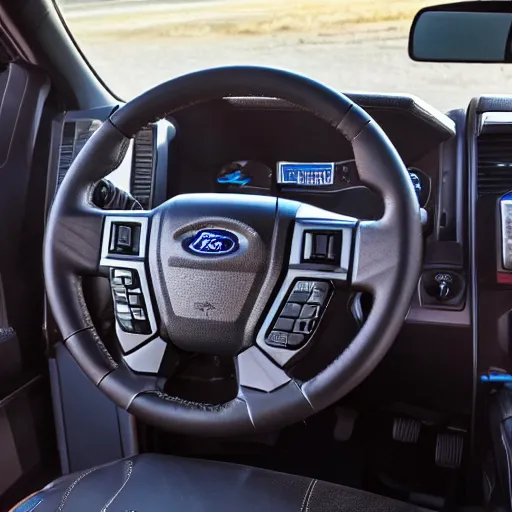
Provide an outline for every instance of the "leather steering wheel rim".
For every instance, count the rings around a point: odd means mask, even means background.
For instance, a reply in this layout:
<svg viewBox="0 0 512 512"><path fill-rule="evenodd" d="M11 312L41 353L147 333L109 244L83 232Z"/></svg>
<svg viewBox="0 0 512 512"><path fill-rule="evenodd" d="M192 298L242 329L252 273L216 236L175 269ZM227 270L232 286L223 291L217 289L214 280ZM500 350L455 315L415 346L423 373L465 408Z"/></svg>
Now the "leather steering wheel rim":
<svg viewBox="0 0 512 512"><path fill-rule="evenodd" d="M419 206L406 169L392 143L372 118L346 96L305 77L281 70L259 67L228 67L197 72L171 80L144 93L115 111L92 136L71 166L56 195L47 223L44 247L44 268L48 300L65 344L88 377L117 404L145 422L177 432L211 436L240 435L283 426L301 420L339 400L361 382L379 363L393 343L406 316L419 277L422 248L422 238ZM116 362L96 333L83 296L81 284L83 276L103 274L99 262L105 213L93 206L91 200L94 184L118 166L126 153L130 139L144 126L185 107L213 98L259 96L281 98L321 118L343 134L352 145L360 180L383 196L385 212L381 220L356 222L353 233L354 247L350 282L354 287L371 292L374 298L372 310L363 326L350 345L324 370L306 383L293 380L268 393L240 387L237 398L222 405L198 404L168 396L160 391L155 377L133 374L125 364Z"/></svg>

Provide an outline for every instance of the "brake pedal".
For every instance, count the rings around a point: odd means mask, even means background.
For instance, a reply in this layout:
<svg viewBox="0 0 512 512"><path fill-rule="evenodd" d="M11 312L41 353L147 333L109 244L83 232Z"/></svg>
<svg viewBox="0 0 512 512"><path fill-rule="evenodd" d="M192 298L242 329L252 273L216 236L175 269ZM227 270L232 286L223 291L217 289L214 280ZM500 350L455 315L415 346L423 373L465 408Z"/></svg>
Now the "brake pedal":
<svg viewBox="0 0 512 512"><path fill-rule="evenodd" d="M436 443L435 460L436 466L451 469L457 469L460 467L462 459L464 439L461 434L449 432L444 432L437 435Z"/></svg>
<svg viewBox="0 0 512 512"><path fill-rule="evenodd" d="M419 438L421 427L421 421L411 418L402 417L394 418L393 425L393 430L392 432L393 440L404 443L416 443Z"/></svg>

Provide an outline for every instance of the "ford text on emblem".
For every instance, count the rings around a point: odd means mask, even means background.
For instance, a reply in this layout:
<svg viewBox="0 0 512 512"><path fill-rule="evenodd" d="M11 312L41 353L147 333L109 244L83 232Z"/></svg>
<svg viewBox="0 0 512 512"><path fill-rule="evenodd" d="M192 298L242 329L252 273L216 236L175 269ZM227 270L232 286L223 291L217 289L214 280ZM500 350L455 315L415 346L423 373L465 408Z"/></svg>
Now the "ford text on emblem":
<svg viewBox="0 0 512 512"><path fill-rule="evenodd" d="M227 255L238 250L239 246L238 236L226 230L218 229L212 229L210 230L201 230L192 237L187 238L183 242L183 247L188 251L195 254L207 256Z"/></svg>

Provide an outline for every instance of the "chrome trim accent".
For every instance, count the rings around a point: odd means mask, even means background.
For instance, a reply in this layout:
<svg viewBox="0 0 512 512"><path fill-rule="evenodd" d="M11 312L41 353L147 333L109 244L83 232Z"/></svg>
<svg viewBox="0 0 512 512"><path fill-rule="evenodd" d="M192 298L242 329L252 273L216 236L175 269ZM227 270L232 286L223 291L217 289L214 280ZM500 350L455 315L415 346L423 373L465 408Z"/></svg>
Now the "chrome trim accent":
<svg viewBox="0 0 512 512"><path fill-rule="evenodd" d="M477 123L478 125L478 130L477 135L481 135L484 125L503 125L512 124L512 112L503 112L485 112L480 115Z"/></svg>
<svg viewBox="0 0 512 512"><path fill-rule="evenodd" d="M249 388L270 392L288 383L291 379L284 371L269 360L256 346L252 346L237 356L237 372L239 385Z"/></svg>
<svg viewBox="0 0 512 512"><path fill-rule="evenodd" d="M309 342L302 347L296 350L283 349L267 345L265 341L267 333L294 281L299 278L338 281L347 281L350 268L352 247L354 242L354 231L356 230L358 219L333 213L304 203L299 208L296 214L296 220L293 235L288 270L282 285L256 336L256 343L260 349L272 358L278 365L283 366L292 360L308 346ZM310 265L301 262L302 250L302 243L304 230L315 229L338 230L342 232L342 250L339 266L334 270L312 270ZM358 251L354 251L355 256Z"/></svg>
<svg viewBox="0 0 512 512"><path fill-rule="evenodd" d="M149 218L138 212L124 212L120 216L118 211L112 215L106 213L103 230L101 252L100 266L109 268L124 268L136 270L138 273L151 331L149 334L142 334L128 333L122 330L116 318L116 332L121 346L124 353L134 350L150 338L155 335L158 329L149 287L148 276L145 263L146 250L149 237ZM141 225L141 231L139 244L140 252L138 256L129 257L125 256L117 256L108 253L110 239L111 227L113 222L128 222L133 223L137 223Z"/></svg>
<svg viewBox="0 0 512 512"><path fill-rule="evenodd" d="M154 374L158 373L167 345L161 338L157 337L130 354L122 355L127 365L134 371L142 373L150 373Z"/></svg>

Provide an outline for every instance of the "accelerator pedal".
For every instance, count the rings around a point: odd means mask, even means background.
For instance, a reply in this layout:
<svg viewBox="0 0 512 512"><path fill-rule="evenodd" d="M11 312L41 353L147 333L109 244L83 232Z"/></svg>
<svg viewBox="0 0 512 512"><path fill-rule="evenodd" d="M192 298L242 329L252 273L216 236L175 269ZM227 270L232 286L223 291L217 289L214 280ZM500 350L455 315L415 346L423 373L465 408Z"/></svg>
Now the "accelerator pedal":
<svg viewBox="0 0 512 512"><path fill-rule="evenodd" d="M451 469L458 469L461 465L464 441L462 434L451 432L444 432L437 435L436 443L435 460L436 466Z"/></svg>

